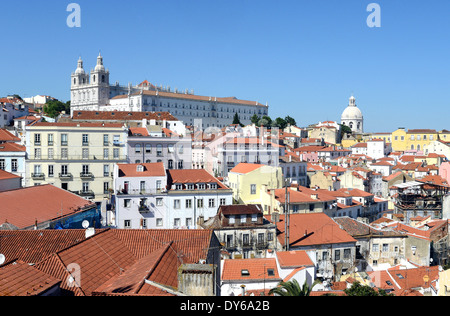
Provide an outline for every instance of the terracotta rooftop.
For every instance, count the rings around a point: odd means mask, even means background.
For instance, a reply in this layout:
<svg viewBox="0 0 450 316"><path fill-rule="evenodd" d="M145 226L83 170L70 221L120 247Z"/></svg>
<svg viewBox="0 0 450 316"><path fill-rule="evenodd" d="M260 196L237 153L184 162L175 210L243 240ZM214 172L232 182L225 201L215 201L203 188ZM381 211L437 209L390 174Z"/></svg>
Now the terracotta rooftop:
<svg viewBox="0 0 450 316"><path fill-rule="evenodd" d="M0 169L0 180L11 179L18 178L22 178L19 176L6 171ZM1 209L0 212L1 214ZM0 146L1 148L1 144Z"/></svg>
<svg viewBox="0 0 450 316"><path fill-rule="evenodd" d="M262 209L260 205L249 204L247 205L226 205L220 206L219 211L220 212L225 215L230 215L251 214L262 214Z"/></svg>
<svg viewBox="0 0 450 316"><path fill-rule="evenodd" d="M7 142L5 143L0 143L0 152L26 152L26 147L16 143L11 142Z"/></svg>
<svg viewBox="0 0 450 316"><path fill-rule="evenodd" d="M53 287L58 285L62 281L58 279L40 271L33 267L23 262L15 262L0 268L0 296L37 296L44 293Z"/></svg>
<svg viewBox="0 0 450 316"><path fill-rule="evenodd" d="M167 170L168 178L168 186L170 187L174 184L189 184L210 183L216 183L219 189L230 189L227 187L215 177L210 174L204 169L184 169L182 170Z"/></svg>
<svg viewBox="0 0 450 316"><path fill-rule="evenodd" d="M289 242L291 247L306 247L318 245L325 245L341 243L354 243L357 241L344 230L340 228L338 224L332 220L329 216L324 213L308 213L306 214L290 214L290 233ZM280 221L276 223L278 231L280 232L277 237L281 245L284 246L285 242L285 215L280 215ZM267 220L271 221L271 216L266 216Z"/></svg>
<svg viewBox="0 0 450 316"><path fill-rule="evenodd" d="M308 255L306 251L279 251L275 254L277 255L279 264L281 268L295 268L307 266L314 266L314 263Z"/></svg>
<svg viewBox="0 0 450 316"><path fill-rule="evenodd" d="M5 129L0 129L0 143L3 142L20 142L20 138L17 137L7 130Z"/></svg>
<svg viewBox="0 0 450 316"><path fill-rule="evenodd" d="M229 281L243 281L241 282L252 280L281 281L278 271L276 262L276 258L254 258L250 259L225 259L223 265L222 280ZM273 273L268 273L270 269Z"/></svg>
<svg viewBox="0 0 450 316"><path fill-rule="evenodd" d="M1 192L0 193L0 223L2 224L7 222L15 226L20 229L24 229L34 226L36 221L39 223L75 214L81 211L82 209L95 207L95 203L89 201L74 194L51 185L36 186Z"/></svg>
<svg viewBox="0 0 450 316"><path fill-rule="evenodd" d="M166 171L163 163L143 163L139 164L118 164L119 173L119 177L162 177L166 176Z"/></svg>
<svg viewBox="0 0 450 316"><path fill-rule="evenodd" d="M245 174L254 171L266 165L261 164L243 163L239 163L238 165L233 168L230 172L234 173Z"/></svg>
<svg viewBox="0 0 450 316"><path fill-rule="evenodd" d="M169 287L173 287L175 283L175 276L180 263L196 263L207 259L209 249L215 236L212 230L122 230L108 229L98 233L91 237L57 252L35 265L37 269L54 277L65 281L69 278L67 267L76 262L82 271L81 280L75 279L73 285L64 282L60 285L65 291L69 291L78 296L105 295L151 295L160 294L161 292L144 284L144 280L151 280Z"/></svg>

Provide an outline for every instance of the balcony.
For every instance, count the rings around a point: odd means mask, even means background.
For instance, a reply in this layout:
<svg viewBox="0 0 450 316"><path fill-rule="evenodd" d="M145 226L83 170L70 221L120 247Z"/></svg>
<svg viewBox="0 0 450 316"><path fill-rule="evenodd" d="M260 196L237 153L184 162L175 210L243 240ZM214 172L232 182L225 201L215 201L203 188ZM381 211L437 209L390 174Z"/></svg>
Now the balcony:
<svg viewBox="0 0 450 316"><path fill-rule="evenodd" d="M73 175L70 173L59 173L59 178L62 180L71 180L73 179Z"/></svg>
<svg viewBox="0 0 450 316"><path fill-rule="evenodd" d="M147 213L150 213L150 208L148 206L144 205L140 205L139 208L139 213L142 213L140 214L145 213L143 214Z"/></svg>
<svg viewBox="0 0 450 316"><path fill-rule="evenodd" d="M45 175L42 173L32 173L31 176L33 180L45 180Z"/></svg>
<svg viewBox="0 0 450 316"><path fill-rule="evenodd" d="M82 191L78 192L78 195L82 197L89 198L94 198L95 196L94 192L90 190L84 190L86 191Z"/></svg>
<svg viewBox="0 0 450 316"><path fill-rule="evenodd" d="M80 172L80 178L84 180L90 180L94 179L94 175L93 174L89 172L85 173L86 172L82 172L81 174Z"/></svg>

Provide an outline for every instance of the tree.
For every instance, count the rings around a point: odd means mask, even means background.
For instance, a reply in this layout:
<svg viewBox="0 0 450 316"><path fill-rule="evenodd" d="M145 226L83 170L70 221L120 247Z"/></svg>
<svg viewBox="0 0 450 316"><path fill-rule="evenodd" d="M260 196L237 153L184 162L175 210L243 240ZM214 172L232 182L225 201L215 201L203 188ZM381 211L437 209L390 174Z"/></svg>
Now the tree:
<svg viewBox="0 0 450 316"><path fill-rule="evenodd" d="M297 124L294 118L290 117L291 116L286 116L285 120L287 124L288 125L292 126L296 126Z"/></svg>
<svg viewBox="0 0 450 316"><path fill-rule="evenodd" d="M300 286L300 285L296 279L294 279L294 280L286 282L280 282L277 287L270 290L269 293L270 295L275 294L273 295L286 296L309 296L311 292L313 287L321 281L317 280L316 280L310 287L306 281L304 282L303 286Z"/></svg>
<svg viewBox="0 0 450 316"><path fill-rule="evenodd" d="M259 120L258 125L260 126L267 127L271 127L272 125L272 119L268 116L266 115L264 116Z"/></svg>
<svg viewBox="0 0 450 316"><path fill-rule="evenodd" d="M236 124L241 126L243 127L244 126L240 121L240 119L238 113L235 113L233 121L233 123L231 124L236 125Z"/></svg>
<svg viewBox="0 0 450 316"><path fill-rule="evenodd" d="M280 117L278 117L277 119L276 117L274 124L272 124L273 127L277 127L281 129L282 130L287 127L287 123L286 120Z"/></svg>
<svg viewBox="0 0 450 316"><path fill-rule="evenodd" d="M67 112L65 113L70 113L70 101L64 103L60 101L56 100L52 100L47 102L44 106L43 111L44 113L52 118L56 118L63 111Z"/></svg>
<svg viewBox="0 0 450 316"><path fill-rule="evenodd" d="M385 290L381 289L376 290L373 288L367 285L362 285L360 282L356 281L358 282L354 282L350 288L344 290L345 294L348 296L393 296L393 294L387 294Z"/></svg>
<svg viewBox="0 0 450 316"><path fill-rule="evenodd" d="M251 118L251 122L256 125L257 125L260 120L260 117L256 114L254 114Z"/></svg>

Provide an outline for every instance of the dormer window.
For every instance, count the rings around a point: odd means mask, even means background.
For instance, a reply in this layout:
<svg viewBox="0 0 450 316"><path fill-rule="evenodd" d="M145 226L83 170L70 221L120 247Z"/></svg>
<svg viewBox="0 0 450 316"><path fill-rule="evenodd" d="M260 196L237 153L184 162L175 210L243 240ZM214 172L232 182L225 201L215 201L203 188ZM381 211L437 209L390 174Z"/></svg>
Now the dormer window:
<svg viewBox="0 0 450 316"><path fill-rule="evenodd" d="M198 189L201 190L205 190L206 188L204 183L202 183L198 185Z"/></svg>
<svg viewBox="0 0 450 316"><path fill-rule="evenodd" d="M176 184L175 186L175 190L182 190L182 184Z"/></svg>
<svg viewBox="0 0 450 316"><path fill-rule="evenodd" d="M215 183L211 183L210 185L210 189L214 190L217 189L217 184Z"/></svg>
<svg viewBox="0 0 450 316"><path fill-rule="evenodd" d="M187 190L194 190L194 184L187 184Z"/></svg>
<svg viewBox="0 0 450 316"><path fill-rule="evenodd" d="M137 168L137 172L143 172L144 170L144 166L142 165L138 165Z"/></svg>

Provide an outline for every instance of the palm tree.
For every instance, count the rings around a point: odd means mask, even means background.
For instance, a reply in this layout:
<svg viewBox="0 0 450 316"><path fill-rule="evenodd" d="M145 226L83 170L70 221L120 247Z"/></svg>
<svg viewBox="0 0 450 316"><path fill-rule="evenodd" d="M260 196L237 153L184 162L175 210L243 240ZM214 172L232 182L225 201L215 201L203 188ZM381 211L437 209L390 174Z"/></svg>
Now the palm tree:
<svg viewBox="0 0 450 316"><path fill-rule="evenodd" d="M284 282L280 282L277 287L272 289L269 291L269 295L276 294L274 295L283 296L309 296L311 292L313 287L321 281L317 280L316 280L310 287L306 281L304 282L303 286L300 286L300 285L296 279L292 281Z"/></svg>

